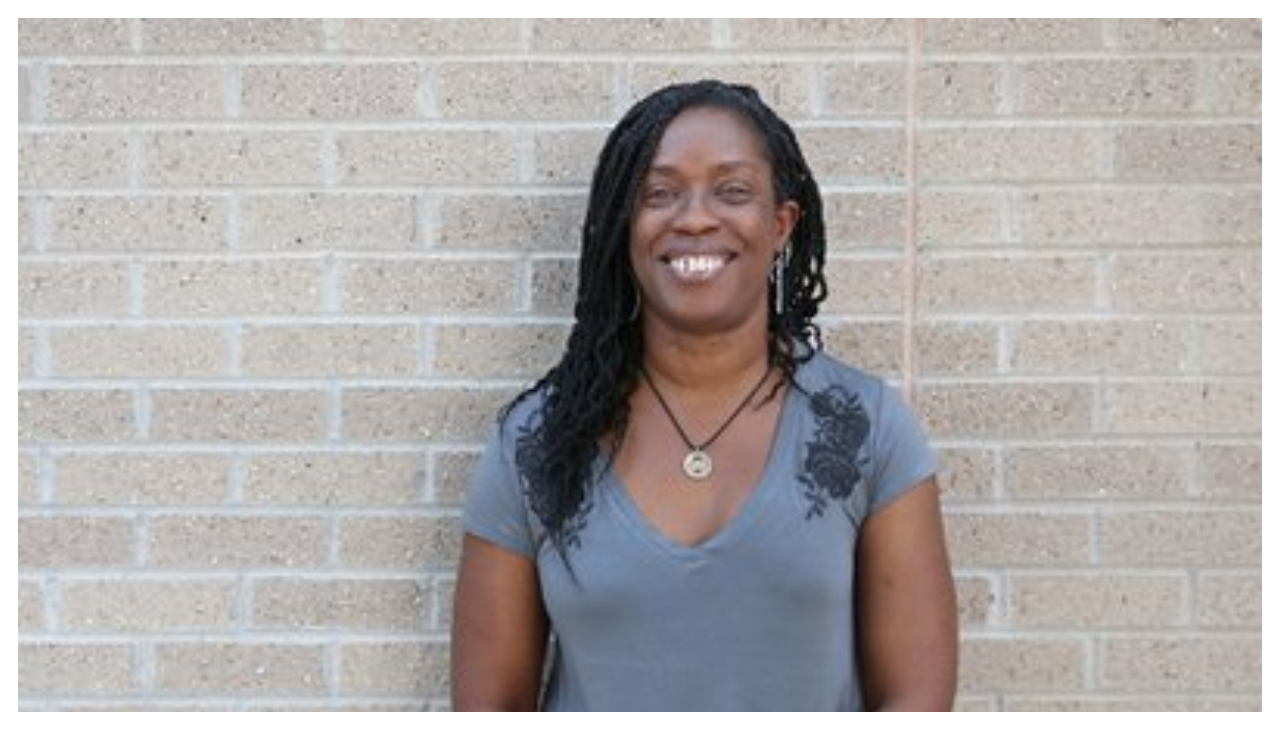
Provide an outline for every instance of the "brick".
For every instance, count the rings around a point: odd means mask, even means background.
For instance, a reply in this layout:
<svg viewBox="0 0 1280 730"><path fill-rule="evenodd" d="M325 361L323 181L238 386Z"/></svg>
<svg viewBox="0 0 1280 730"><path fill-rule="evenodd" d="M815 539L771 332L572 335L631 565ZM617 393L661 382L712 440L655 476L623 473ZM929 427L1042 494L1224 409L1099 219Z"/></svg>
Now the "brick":
<svg viewBox="0 0 1280 730"><path fill-rule="evenodd" d="M569 258L548 258L536 258L531 262L530 285L533 313L542 315L561 316L568 316L572 315L577 295L578 277L578 260Z"/></svg>
<svg viewBox="0 0 1280 730"><path fill-rule="evenodd" d="M292 454L265 454L250 456L242 490L245 504L277 506L324 506L393 507L417 504L422 501L424 475L420 456L414 453L306 453Z"/></svg>
<svg viewBox="0 0 1280 730"><path fill-rule="evenodd" d="M447 573L443 575L437 575L434 582L436 601L436 609L432 627L438 630L448 629L453 623L453 608L456 589L456 580Z"/></svg>
<svg viewBox="0 0 1280 730"><path fill-rule="evenodd" d="M94 187L123 187L128 185L132 152L129 137L123 134L79 131L75 132L50 131L46 132L20 134L18 152L18 189L48 189Z"/></svg>
<svg viewBox="0 0 1280 730"><path fill-rule="evenodd" d="M996 591L991 579L984 576L957 576L954 580L956 591L960 625L964 628L990 626L997 623Z"/></svg>
<svg viewBox="0 0 1280 730"><path fill-rule="evenodd" d="M306 325L256 326L246 327L243 333L242 366L244 373L249 376L294 378L299 377L341 377L358 378L412 376L418 374L418 351L420 346L417 328L410 325L335 324L331 325Z"/></svg>
<svg viewBox="0 0 1280 730"><path fill-rule="evenodd" d="M36 377L38 371L46 369L41 365L42 358L40 354L42 347L39 343L40 337L34 328L19 327L17 352L18 358L18 372L19 382Z"/></svg>
<svg viewBox="0 0 1280 730"><path fill-rule="evenodd" d="M959 689L964 692L993 691L1004 693L1020 693L1038 691L1060 692L1084 689L1085 644L1081 641L1054 639L1036 639L970 638L961 642Z"/></svg>
<svg viewBox="0 0 1280 730"><path fill-rule="evenodd" d="M1261 19L1205 19L1183 18L1179 19L1119 19L1118 24L1118 40L1121 48L1170 50L1185 49L1262 48Z"/></svg>
<svg viewBox="0 0 1280 730"><path fill-rule="evenodd" d="M320 52L324 50L324 28L320 19L202 19L184 18L180 19L146 19L141 21L143 53L164 54L221 54L290 53Z"/></svg>
<svg viewBox="0 0 1280 730"><path fill-rule="evenodd" d="M1201 482L1199 486L1199 495L1209 499L1240 499L1262 501L1262 458L1261 447L1255 444L1237 445L1200 444L1198 448Z"/></svg>
<svg viewBox="0 0 1280 730"><path fill-rule="evenodd" d="M445 185L480 185L513 184L519 181L519 140L516 134L503 131L482 130L431 129L433 130L387 131L366 130L338 135L338 167L342 183L348 185L374 184Z"/></svg>
<svg viewBox="0 0 1280 730"><path fill-rule="evenodd" d="M253 583L253 623L256 628L298 631L329 629L351 632L384 630L389 631L405 631L424 628L425 604L430 601L426 586L421 581L397 579L322 579L264 578Z"/></svg>
<svg viewBox="0 0 1280 730"><path fill-rule="evenodd" d="M475 121L488 119L511 120L600 119L614 116L614 72L610 64L590 62L531 61L527 62L498 62L442 63L438 68L437 104L443 118Z"/></svg>
<svg viewBox="0 0 1280 730"><path fill-rule="evenodd" d="M952 62L925 60L919 68L917 81L917 101L921 118L984 117L1002 116L1004 102L1002 65L996 63Z"/></svg>
<svg viewBox="0 0 1280 730"><path fill-rule="evenodd" d="M225 330L213 327L113 325L58 328L50 330L49 338L52 355L52 373L59 377L125 379L147 377L158 378L207 377L227 376L231 374L230 340Z"/></svg>
<svg viewBox="0 0 1280 730"><path fill-rule="evenodd" d="M20 635L28 635L42 633L48 626L44 611L45 597L45 592L41 582L34 580L20 580L18 595L18 630Z"/></svg>
<svg viewBox="0 0 1280 730"><path fill-rule="evenodd" d="M446 315L451 314L508 313L516 306L516 265L513 261L486 259L466 260L462 259L356 260L344 264L342 278L342 311L348 314Z"/></svg>
<svg viewBox="0 0 1280 730"><path fill-rule="evenodd" d="M400 442L418 444L428 441L463 442L475 443L479 441L493 422L499 409L513 394L510 389L442 386L415 388L385 387L370 388L352 387L344 390L342 397L343 439L347 441Z"/></svg>
<svg viewBox="0 0 1280 730"><path fill-rule="evenodd" d="M133 440L136 430L133 394L130 390L45 390L25 389L18 392L18 404L19 442L31 444L54 442L85 444L96 443L120 443Z"/></svg>
<svg viewBox="0 0 1280 730"><path fill-rule="evenodd" d="M1205 219L1219 194L1168 187L1155 190L1138 188L1104 188L1093 190L1078 190L1035 188L1016 197L1020 236L1027 245L1098 247L1146 245L1191 245L1208 243L1218 238L1206 230Z"/></svg>
<svg viewBox="0 0 1280 730"><path fill-rule="evenodd" d="M246 197L242 211L243 223L242 244L245 250L272 251L358 251L379 250L388 251L417 249L417 226L416 197L406 194L331 194L309 193L304 195L255 195Z"/></svg>
<svg viewBox="0 0 1280 730"><path fill-rule="evenodd" d="M1183 382L1148 381L1139 383L1118 383L1109 387L1104 394L1110 417L1110 432L1118 434L1260 434L1262 422L1260 384L1256 382L1221 381Z"/></svg>
<svg viewBox="0 0 1280 730"><path fill-rule="evenodd" d="M1261 304L1261 260L1257 254L1241 252L1174 255L1117 255L1112 271L1111 294L1114 308L1121 312L1258 312Z"/></svg>
<svg viewBox="0 0 1280 730"><path fill-rule="evenodd" d="M921 324L914 328L917 373L929 376L995 374L999 368L999 346L1000 334L997 327L979 323L952 323L931 322Z"/></svg>
<svg viewBox="0 0 1280 730"><path fill-rule="evenodd" d="M1083 566L1089 563L1090 519L1082 515L1024 511L996 514L952 512L947 515L946 522L949 550L955 564L966 566Z"/></svg>
<svg viewBox="0 0 1280 730"><path fill-rule="evenodd" d="M377 516L348 516L340 521L340 563L350 569L407 570L452 570L460 556L461 542L461 525L458 519L449 517L403 516L389 517Z"/></svg>
<svg viewBox="0 0 1280 730"><path fill-rule="evenodd" d="M801 127L796 132L800 146L815 178L820 185L844 184L849 185L902 185L905 179L903 131L897 128L885 128L824 126L820 127Z"/></svg>
<svg viewBox="0 0 1280 730"><path fill-rule="evenodd" d="M132 694L136 689L134 674L134 650L130 645L115 643L98 643L86 644L25 641L18 644L17 659L18 697L65 696L98 698Z"/></svg>
<svg viewBox="0 0 1280 730"><path fill-rule="evenodd" d="M141 168L142 179L147 186L158 187L285 185L318 185L324 180L321 165L321 135L312 132L272 131L217 131L197 129L185 129L177 131L159 131L144 138L146 151Z"/></svg>
<svg viewBox="0 0 1280 730"><path fill-rule="evenodd" d="M320 696L326 692L325 647L317 644L275 643L182 642L158 644L155 649L155 691L161 695L197 696L206 697Z"/></svg>
<svg viewBox="0 0 1280 730"><path fill-rule="evenodd" d="M32 85L28 67L19 65L18 88L18 121L21 123L31 121L33 117L31 95L32 97Z"/></svg>
<svg viewBox="0 0 1280 730"><path fill-rule="evenodd" d="M964 312L984 313L1009 312L1023 315L1029 312L1086 312L1093 311L1096 293L1096 263L1092 258L1081 256L1036 256L996 257L930 257L922 261L919 271L918 298L923 312L953 314Z"/></svg>
<svg viewBox="0 0 1280 730"><path fill-rule="evenodd" d="M447 644L438 642L408 641L395 642L371 641L367 642L346 642L341 647L341 694L349 696L367 697L388 696L406 696L418 698L439 695L447 697L449 690L449 650Z"/></svg>
<svg viewBox="0 0 1280 730"><path fill-rule="evenodd" d="M464 502L479 460L479 455L475 452L451 452L436 452L431 456L430 478L432 504L445 507L460 507Z"/></svg>
<svg viewBox="0 0 1280 730"><path fill-rule="evenodd" d="M903 224L905 213L905 197L899 194L859 193L827 193L823 201L823 213L826 224L828 252L856 249L860 252L878 248L895 251L900 251L904 244L905 232Z"/></svg>
<svg viewBox="0 0 1280 730"><path fill-rule="evenodd" d="M1188 114L1195 109L1198 66L1191 60L1137 59L1073 59L1023 63L1013 65L1013 94L1019 114L1031 116L1061 116L1122 117L1128 115Z"/></svg>
<svg viewBox="0 0 1280 730"><path fill-rule="evenodd" d="M53 203L50 249L78 253L168 251L185 253L218 251L226 248L230 202L224 198L199 195L166 195L162 196L128 197L120 196L58 198Z"/></svg>
<svg viewBox="0 0 1280 730"><path fill-rule="evenodd" d="M1190 711L1192 705L1187 699L1175 696L1101 696L1094 694L1085 695L1040 697L1034 696L1011 696L1004 700L1002 710L1009 712L1155 712Z"/></svg>
<svg viewBox="0 0 1280 730"><path fill-rule="evenodd" d="M1262 324L1260 319L1240 321L1234 320L1203 321L1198 327L1200 358L1200 370L1208 374L1231 375L1253 375L1262 373Z"/></svg>
<svg viewBox="0 0 1280 730"><path fill-rule="evenodd" d="M58 505L77 506L209 506L225 504L228 499L228 480L229 458L223 455L150 453L114 453L101 455L69 453L55 457L55 498Z"/></svg>
<svg viewBox="0 0 1280 730"><path fill-rule="evenodd" d="M1255 638L1225 635L1195 636L1116 637L1104 639L1101 644L1099 682L1102 690L1140 692L1234 692L1257 691L1261 689L1261 642Z"/></svg>
<svg viewBox="0 0 1280 730"><path fill-rule="evenodd" d="M67 568L101 566L128 566L134 562L134 528L132 520L118 517L91 517L52 516L48 517L20 517L18 539L19 546L18 565L23 570L43 568Z"/></svg>
<svg viewBox="0 0 1280 730"><path fill-rule="evenodd" d="M1033 629L1085 629L1177 627L1183 624L1189 593L1185 578L1177 575L1116 574L1112 575L1016 575L1009 578L1010 620L1015 627Z"/></svg>
<svg viewBox="0 0 1280 730"><path fill-rule="evenodd" d="M960 384L954 385L924 384L919 392L917 407L926 428L934 437L1009 438L1084 436L1092 432L1093 389L1086 385L1049 383L1043 384L998 382L987 384Z"/></svg>
<svg viewBox="0 0 1280 730"><path fill-rule="evenodd" d="M52 261L41 262L23 261L18 270L18 313L21 318L52 318L86 316L103 317L120 316L128 313L130 306L130 285L128 264L105 262L86 263L64 260Z"/></svg>
<svg viewBox="0 0 1280 730"><path fill-rule="evenodd" d="M18 455L18 502L19 506L39 504L44 501L42 481L42 473L47 469L42 467L40 457L37 453L20 451Z"/></svg>
<svg viewBox="0 0 1280 730"><path fill-rule="evenodd" d="M609 130L603 127L586 129L568 129L536 130L532 133L533 141L533 173L535 181L561 185L577 185L586 188L590 183L600 153L605 143Z"/></svg>
<svg viewBox="0 0 1280 730"><path fill-rule="evenodd" d="M898 313L901 309L903 292L901 263L895 259L857 257L827 259L825 273L828 286L828 297L822 306L824 314L848 314L857 315Z"/></svg>
<svg viewBox="0 0 1280 730"><path fill-rule="evenodd" d="M227 78L224 68L207 65L99 65L78 64L49 67L49 90L46 105L48 117L53 120L116 121L215 120L226 118Z"/></svg>
<svg viewBox="0 0 1280 730"><path fill-rule="evenodd" d="M1103 444L1084 444L1070 447L1015 447L1006 452L1005 480L1009 497L1016 499L1051 500L1076 499L1097 500L1175 499L1188 494L1194 468L1193 459L1183 448L1162 447L1154 444L1131 446Z"/></svg>
<svg viewBox="0 0 1280 730"><path fill-rule="evenodd" d="M901 118L906 108L906 84L907 76L904 65L897 63L853 62L825 65L819 71L824 92L821 107L824 116L887 117Z"/></svg>
<svg viewBox="0 0 1280 730"><path fill-rule="evenodd" d="M997 454L992 449L961 447L938 447L941 463L938 478L944 500L948 503L965 500L992 500L995 496L998 482L997 461Z"/></svg>
<svg viewBox="0 0 1280 730"><path fill-rule="evenodd" d="M416 63L362 63L340 64L277 65L267 64L246 66L243 71L241 105L244 118L256 120L324 120L407 119L419 116L422 70Z"/></svg>
<svg viewBox="0 0 1280 730"><path fill-rule="evenodd" d="M1011 366L1015 373L1042 373L1155 374L1175 375L1188 370L1191 349L1189 329L1176 321L1153 320L1087 321L1026 321L1011 328Z"/></svg>
<svg viewBox="0 0 1280 730"><path fill-rule="evenodd" d="M901 372L903 353L903 328L900 322L865 321L821 322L824 349L833 355L866 370L891 377Z"/></svg>
<svg viewBox="0 0 1280 730"><path fill-rule="evenodd" d="M1258 566L1261 558L1261 529L1260 514L1255 510L1217 510L1209 512L1185 512L1153 509L1148 511L1123 512L1103 515L1099 525L1098 551L1102 564L1179 568L1201 566Z"/></svg>
<svg viewBox="0 0 1280 730"><path fill-rule="evenodd" d="M678 51L685 52L711 48L713 37L712 20L687 18L619 18L603 19L558 18L554 19L531 19L530 50L562 52L606 51L612 53L629 50L650 53L657 51Z"/></svg>
<svg viewBox="0 0 1280 730"><path fill-rule="evenodd" d="M1159 183L1229 181L1255 183L1261 180L1262 163L1261 142L1261 126L1256 124L1219 124L1203 126L1132 126L1121 128L1115 134L1115 175L1117 179L1130 182L1147 181Z"/></svg>
<svg viewBox="0 0 1280 730"><path fill-rule="evenodd" d="M144 309L151 317L223 317L320 314L324 311L323 264L314 260L264 260L181 260L149 262L144 273Z"/></svg>
<svg viewBox="0 0 1280 730"><path fill-rule="evenodd" d="M319 390L277 389L235 390L227 388L193 390L179 389L158 389L151 393L150 439L157 442L183 441L206 442L260 442L321 441L327 436L328 395Z"/></svg>
<svg viewBox="0 0 1280 730"><path fill-rule="evenodd" d="M1263 589L1262 576L1258 574L1215 573L1201 570L1196 576L1195 582L1194 621L1198 627L1236 629L1262 628L1262 603Z"/></svg>
<svg viewBox="0 0 1280 730"><path fill-rule="evenodd" d="M159 516L152 519L150 528L149 563L155 566L182 568L243 568L288 567L296 569L323 566L328 556L328 529L323 518L315 517L263 516L243 516L192 514L179 516Z"/></svg>
<svg viewBox="0 0 1280 730"><path fill-rule="evenodd" d="M626 106L659 89L674 83L686 83L695 79L714 78L729 83L750 85L758 91L763 101L790 123L814 116L813 101L810 97L809 69L805 64L790 62L762 63L729 61L718 63L690 61L679 63L655 61L635 64L631 71L630 99L626 100ZM801 144L812 165L813 159L806 144Z"/></svg>
<svg viewBox="0 0 1280 730"><path fill-rule="evenodd" d="M1257 247L1261 246L1262 226L1262 202L1260 190L1232 188L1203 194L1203 241L1210 243L1221 243Z"/></svg>
<svg viewBox="0 0 1280 730"><path fill-rule="evenodd" d="M1102 178L1101 165L1105 143L1103 133L1087 127L967 127L922 128L918 136L918 174L932 183L1024 183L1052 181L1094 181Z"/></svg>
<svg viewBox="0 0 1280 730"><path fill-rule="evenodd" d="M22 57L127 54L131 54L131 19L48 18L19 18L18 23L18 55Z"/></svg>
<svg viewBox="0 0 1280 730"><path fill-rule="evenodd" d="M563 352L568 333L567 327L556 325L518 324L514 325L474 325L440 326L436 330L435 357L432 371L434 375L450 378L527 379L539 377L558 361Z"/></svg>
<svg viewBox="0 0 1280 730"><path fill-rule="evenodd" d="M983 53L1029 51L1040 53L1058 51L1102 50L1104 43L1103 22L1096 19L937 19L924 21L922 36L926 52L958 52L971 51Z"/></svg>
<svg viewBox="0 0 1280 730"><path fill-rule="evenodd" d="M946 247L993 243L1003 241L1005 237L1004 195L985 192L930 190L921 190L917 196L916 226L918 243L927 246Z"/></svg>
<svg viewBox="0 0 1280 730"><path fill-rule="evenodd" d="M439 246L446 249L483 250L510 250L547 252L559 250L578 250L581 240L581 226L586 208L586 200L581 194L553 195L522 196L494 195L447 196L441 200Z"/></svg>
<svg viewBox="0 0 1280 730"><path fill-rule="evenodd" d="M903 49L906 43L907 21L900 19L821 18L813 19L784 18L780 19L729 19L730 47L755 49L766 48L829 48L843 51L849 49Z"/></svg>
<svg viewBox="0 0 1280 730"><path fill-rule="evenodd" d="M228 630L234 625L237 587L231 580L146 579L131 577L123 580L65 580L61 586L60 614L62 627L69 632L99 633L151 633Z"/></svg>
<svg viewBox="0 0 1280 730"><path fill-rule="evenodd" d="M1260 59L1250 58L1223 58L1201 60L1208 70L1203 72L1210 78L1209 89L1201 91L1207 98L1208 111L1216 114L1261 117L1262 107L1262 68Z"/></svg>
<svg viewBox="0 0 1280 730"><path fill-rule="evenodd" d="M364 54L412 53L433 54L437 53L462 54L483 53L495 51L514 51L523 48L520 19L415 18L411 19L362 18L342 20L343 50Z"/></svg>

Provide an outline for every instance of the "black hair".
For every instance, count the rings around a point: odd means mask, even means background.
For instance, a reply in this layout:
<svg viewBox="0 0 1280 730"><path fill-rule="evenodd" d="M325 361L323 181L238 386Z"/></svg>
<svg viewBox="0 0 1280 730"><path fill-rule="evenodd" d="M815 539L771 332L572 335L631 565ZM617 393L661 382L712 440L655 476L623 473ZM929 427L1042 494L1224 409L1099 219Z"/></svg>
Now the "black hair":
<svg viewBox="0 0 1280 730"><path fill-rule="evenodd" d="M640 293L629 261L629 234L639 190L666 127L681 112L694 107L712 107L737 113L759 133L772 169L775 202L795 201L801 211L791 235L782 282L770 281L769 359L794 382L795 367L821 348L821 332L813 320L827 291L823 272L826 245L820 192L790 126L762 101L753 87L709 80L664 87L634 104L609 134L596 163L582 234L574 322L561 360L503 411L503 421L522 400L537 395L535 411L518 436L515 459L528 503L566 564L590 505L590 483L599 476L592 472L601 439L607 436L620 446L628 424L629 397L638 383L643 346L639 312ZM781 312L775 306L778 284L783 286Z"/></svg>

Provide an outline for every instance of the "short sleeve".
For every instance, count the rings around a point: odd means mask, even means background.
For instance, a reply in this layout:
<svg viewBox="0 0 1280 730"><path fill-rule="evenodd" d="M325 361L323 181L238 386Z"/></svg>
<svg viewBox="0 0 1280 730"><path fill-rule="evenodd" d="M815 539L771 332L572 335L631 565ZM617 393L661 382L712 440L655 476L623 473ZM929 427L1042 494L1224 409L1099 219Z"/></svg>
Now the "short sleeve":
<svg viewBox="0 0 1280 730"><path fill-rule="evenodd" d="M872 483L870 503L870 512L875 513L917 484L938 471L938 460L917 418L898 392L886 384L882 384L880 401L875 418L872 455Z"/></svg>
<svg viewBox="0 0 1280 730"><path fill-rule="evenodd" d="M533 560L536 554L536 545L518 474L509 456L508 446L503 437L504 429L498 429L488 444L473 475L464 510L463 524L466 532L510 550Z"/></svg>

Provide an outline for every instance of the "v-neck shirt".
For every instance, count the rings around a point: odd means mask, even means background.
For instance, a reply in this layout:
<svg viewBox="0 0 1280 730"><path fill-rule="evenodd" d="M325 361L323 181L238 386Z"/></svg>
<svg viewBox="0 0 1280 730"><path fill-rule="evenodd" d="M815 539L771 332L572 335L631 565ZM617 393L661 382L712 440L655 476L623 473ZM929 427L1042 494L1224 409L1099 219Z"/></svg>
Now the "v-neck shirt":
<svg viewBox="0 0 1280 730"><path fill-rule="evenodd" d="M819 352L799 366L785 394L765 468L738 511L704 541L690 547L671 539L645 517L600 453L567 557L573 574L551 543L526 491L528 485L515 466L521 437L535 421L539 398L528 398L512 411L492 438L476 470L464 514L465 531L535 561L556 647L543 706L550 710L848 710L861 708L854 603L856 552L862 521L935 472L937 460L918 422L896 391L881 379Z"/></svg>

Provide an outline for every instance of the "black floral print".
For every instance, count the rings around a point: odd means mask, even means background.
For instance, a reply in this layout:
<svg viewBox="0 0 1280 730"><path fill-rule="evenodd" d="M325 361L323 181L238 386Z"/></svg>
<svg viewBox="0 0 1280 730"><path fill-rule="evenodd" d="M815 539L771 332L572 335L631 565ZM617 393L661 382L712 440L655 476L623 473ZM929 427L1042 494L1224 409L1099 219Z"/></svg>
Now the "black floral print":
<svg viewBox="0 0 1280 730"><path fill-rule="evenodd" d="M805 486L805 496L809 503L806 519L823 516L829 506L829 500L845 503L862 481L861 448L870 431L870 423L859 397L835 385L810 396L810 406L816 422L815 439L807 444L800 480Z"/></svg>

